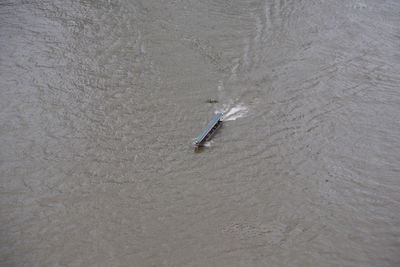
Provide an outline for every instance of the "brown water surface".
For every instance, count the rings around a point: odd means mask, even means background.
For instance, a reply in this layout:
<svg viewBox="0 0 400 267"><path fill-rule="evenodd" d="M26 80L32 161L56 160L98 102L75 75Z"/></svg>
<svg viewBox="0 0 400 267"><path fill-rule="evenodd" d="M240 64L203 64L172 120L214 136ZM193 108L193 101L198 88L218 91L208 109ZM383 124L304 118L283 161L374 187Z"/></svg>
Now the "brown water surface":
<svg viewBox="0 0 400 267"><path fill-rule="evenodd" d="M395 0L302 1L294 0L101 0L1 0L0 5L0 266L199 266L400 266L400 2ZM226 113L224 125L202 151L195 153L189 144L218 110ZM218 104L207 103L207 99L218 99Z"/></svg>

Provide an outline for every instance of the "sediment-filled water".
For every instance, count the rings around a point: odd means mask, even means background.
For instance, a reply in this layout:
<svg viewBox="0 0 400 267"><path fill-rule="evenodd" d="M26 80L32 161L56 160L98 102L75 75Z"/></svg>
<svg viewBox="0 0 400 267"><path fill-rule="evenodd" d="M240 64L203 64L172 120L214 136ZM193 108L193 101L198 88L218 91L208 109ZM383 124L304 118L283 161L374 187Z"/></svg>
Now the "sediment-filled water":
<svg viewBox="0 0 400 267"><path fill-rule="evenodd" d="M124 0L39 0L35 1L3 0L0 4L0 266L194 266L400 266L400 2L363 0L335 1L253 0L190 0L186 1ZM216 112L225 112L224 125L204 149L195 152L190 144Z"/></svg>

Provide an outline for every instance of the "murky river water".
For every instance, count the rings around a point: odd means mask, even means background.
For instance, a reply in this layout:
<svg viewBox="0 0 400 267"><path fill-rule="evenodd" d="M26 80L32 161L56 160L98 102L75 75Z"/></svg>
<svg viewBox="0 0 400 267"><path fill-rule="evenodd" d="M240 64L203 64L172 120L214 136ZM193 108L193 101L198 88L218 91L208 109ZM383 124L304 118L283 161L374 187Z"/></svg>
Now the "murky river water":
<svg viewBox="0 0 400 267"><path fill-rule="evenodd" d="M106 1L84 0L1 0L0 9L0 266L327 266L400 266L400 2L363 0L333 1L258 0L110 0ZM224 126L205 149L196 154L189 145L218 110L226 113ZM218 103L207 103L207 99L217 99Z"/></svg>

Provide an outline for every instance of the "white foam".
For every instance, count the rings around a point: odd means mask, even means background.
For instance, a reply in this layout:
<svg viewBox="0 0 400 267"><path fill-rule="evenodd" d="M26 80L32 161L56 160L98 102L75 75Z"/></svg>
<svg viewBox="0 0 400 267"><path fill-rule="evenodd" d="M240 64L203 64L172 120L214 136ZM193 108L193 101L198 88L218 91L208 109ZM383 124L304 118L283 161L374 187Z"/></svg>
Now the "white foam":
<svg viewBox="0 0 400 267"><path fill-rule="evenodd" d="M210 141L206 141L203 146L206 147L211 147L214 142L212 140Z"/></svg>
<svg viewBox="0 0 400 267"><path fill-rule="evenodd" d="M239 118L244 117L248 112L248 107L245 106L241 104L239 104L231 108L227 105L228 106L224 106L223 110L219 110L214 113L218 113L220 112L224 113L223 121L230 121L235 120Z"/></svg>

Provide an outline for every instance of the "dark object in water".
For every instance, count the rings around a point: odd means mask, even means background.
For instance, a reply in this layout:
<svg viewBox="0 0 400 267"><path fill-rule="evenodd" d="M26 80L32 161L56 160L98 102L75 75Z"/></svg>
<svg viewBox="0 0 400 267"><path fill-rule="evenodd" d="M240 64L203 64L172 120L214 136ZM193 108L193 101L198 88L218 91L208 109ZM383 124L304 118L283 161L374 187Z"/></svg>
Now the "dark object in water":
<svg viewBox="0 0 400 267"><path fill-rule="evenodd" d="M223 114L221 113L217 113L214 117L208 124L205 129L199 136L194 139L193 146L196 148L203 146L206 141L210 139L215 132L222 124L222 118Z"/></svg>
<svg viewBox="0 0 400 267"><path fill-rule="evenodd" d="M211 99L211 98L207 100L207 103L214 104L214 103L218 103L218 100L214 99Z"/></svg>

